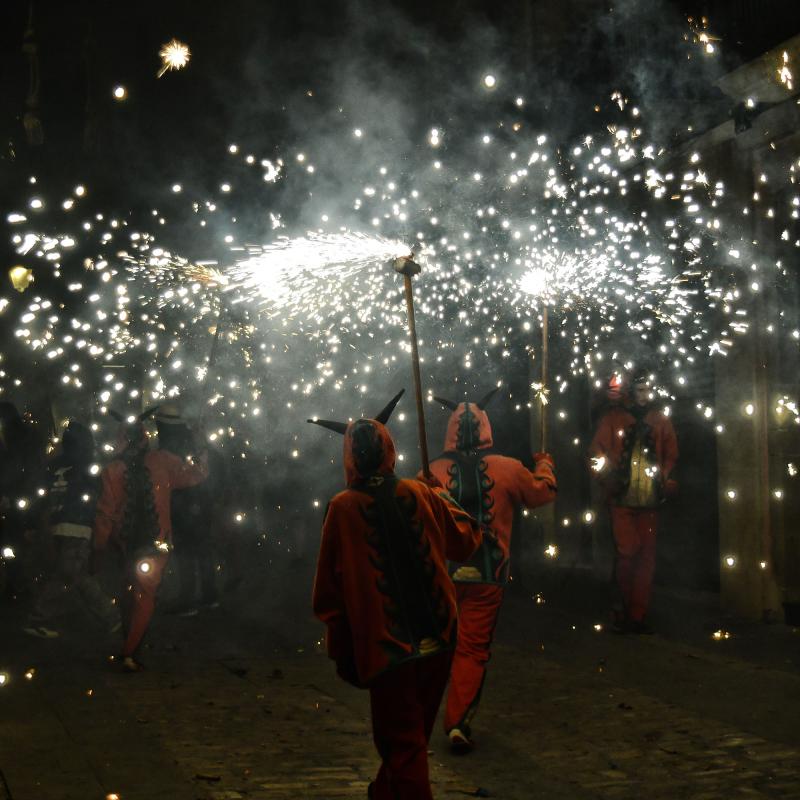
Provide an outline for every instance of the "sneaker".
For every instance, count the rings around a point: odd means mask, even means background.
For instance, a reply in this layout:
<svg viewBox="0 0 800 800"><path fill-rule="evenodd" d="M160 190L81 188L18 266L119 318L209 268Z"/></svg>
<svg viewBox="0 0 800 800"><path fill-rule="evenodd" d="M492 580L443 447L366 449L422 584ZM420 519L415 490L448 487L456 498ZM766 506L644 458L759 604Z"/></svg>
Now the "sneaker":
<svg viewBox="0 0 800 800"><path fill-rule="evenodd" d="M141 672L145 669L143 665L131 656L125 656L122 660L122 667L124 672L133 673Z"/></svg>
<svg viewBox="0 0 800 800"><path fill-rule="evenodd" d="M471 750L473 746L472 740L461 730L457 728L454 728L449 731L448 736L452 750L458 753L465 753Z"/></svg>
<svg viewBox="0 0 800 800"><path fill-rule="evenodd" d="M60 634L56 631L40 625L33 625L28 627L23 628L24 632L36 637L49 639L58 638Z"/></svg>

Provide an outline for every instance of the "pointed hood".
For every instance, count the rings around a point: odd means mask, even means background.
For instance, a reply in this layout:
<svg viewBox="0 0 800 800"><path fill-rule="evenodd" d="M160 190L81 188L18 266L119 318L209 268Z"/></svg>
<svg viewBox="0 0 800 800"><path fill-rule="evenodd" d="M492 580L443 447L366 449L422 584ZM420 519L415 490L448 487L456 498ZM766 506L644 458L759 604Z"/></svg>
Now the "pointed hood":
<svg viewBox="0 0 800 800"><path fill-rule="evenodd" d="M394 472L396 460L396 449L392 438L385 425L404 392L402 389L381 411L374 419L360 419L350 424L326 420L309 419L307 421L344 435L343 459L347 486L375 474L387 475Z"/></svg>
<svg viewBox="0 0 800 800"><path fill-rule="evenodd" d="M493 444L491 425L484 408L499 389L495 388L476 403L470 402L464 402L457 404L452 401L438 397L434 399L453 411L450 417L445 438L444 451L450 451L458 450L467 451L490 448Z"/></svg>
<svg viewBox="0 0 800 800"><path fill-rule="evenodd" d="M396 460L396 451L394 442L386 427L378 421L369 419L361 419L349 425L344 435L343 458L347 486L373 475L388 475L394 472Z"/></svg>

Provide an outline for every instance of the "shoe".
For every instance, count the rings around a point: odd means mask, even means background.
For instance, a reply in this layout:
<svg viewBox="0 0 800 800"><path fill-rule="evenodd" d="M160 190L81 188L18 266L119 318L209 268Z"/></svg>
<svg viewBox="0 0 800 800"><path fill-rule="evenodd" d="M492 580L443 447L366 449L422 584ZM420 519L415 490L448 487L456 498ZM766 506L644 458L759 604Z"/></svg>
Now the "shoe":
<svg viewBox="0 0 800 800"><path fill-rule="evenodd" d="M199 614L199 610L196 608L189 608L184 610L177 613L177 617L186 618L197 616Z"/></svg>
<svg viewBox="0 0 800 800"><path fill-rule="evenodd" d="M448 736L452 750L457 753L465 753L470 751L473 747L473 741L463 731L457 728L454 728L449 731Z"/></svg>
<svg viewBox="0 0 800 800"><path fill-rule="evenodd" d="M632 621L630 626L631 630L634 634L641 635L653 635L654 631L652 627L642 620Z"/></svg>
<svg viewBox="0 0 800 800"><path fill-rule="evenodd" d="M122 667L124 672L131 673L143 672L146 667L131 656L124 656L122 659Z"/></svg>
<svg viewBox="0 0 800 800"><path fill-rule="evenodd" d="M49 639L58 638L60 634L56 631L40 625L33 625L28 627L23 628L24 632L36 637Z"/></svg>

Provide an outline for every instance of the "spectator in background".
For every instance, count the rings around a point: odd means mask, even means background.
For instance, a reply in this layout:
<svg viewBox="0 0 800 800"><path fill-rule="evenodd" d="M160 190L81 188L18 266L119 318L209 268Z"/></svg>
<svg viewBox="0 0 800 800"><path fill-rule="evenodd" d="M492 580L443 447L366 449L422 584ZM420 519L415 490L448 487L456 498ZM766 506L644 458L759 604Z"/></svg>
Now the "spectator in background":
<svg viewBox="0 0 800 800"><path fill-rule="evenodd" d="M52 534L54 549L54 567L50 575L35 593L32 607L25 630L29 634L45 638L53 638L59 634L49 626L52 619L63 610L64 593L74 589L88 609L108 631L114 632L120 628L119 615L111 599L103 592L95 578L89 574L92 528L100 484L97 465L93 464L95 444L91 430L79 422L72 420L63 432L61 452L49 465L46 523Z"/></svg>

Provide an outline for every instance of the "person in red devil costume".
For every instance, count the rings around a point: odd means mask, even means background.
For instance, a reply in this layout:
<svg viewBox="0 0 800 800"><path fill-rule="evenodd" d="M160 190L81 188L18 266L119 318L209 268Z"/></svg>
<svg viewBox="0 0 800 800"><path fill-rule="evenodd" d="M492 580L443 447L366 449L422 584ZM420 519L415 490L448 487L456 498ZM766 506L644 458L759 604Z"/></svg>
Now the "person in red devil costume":
<svg viewBox="0 0 800 800"><path fill-rule="evenodd" d="M99 555L111 542L122 554L125 576L121 606L124 641L122 652L123 670L136 672L143 668L135 655L153 616L156 596L172 547L172 529L170 506L172 490L194 486L207 478L206 453L201 453L196 461L181 458L165 450L149 450L143 420L157 409L150 409L130 423L121 425L118 442L119 454L101 473L101 493L98 501L93 529L94 551Z"/></svg>
<svg viewBox="0 0 800 800"><path fill-rule="evenodd" d="M634 377L631 402L614 404L601 418L590 448L591 468L606 490L615 544L615 576L622 600L622 611L615 613L614 628L618 633L653 633L645 619L649 604L655 565L659 505L677 492L677 484L671 477L678 458L677 438L670 419L652 404L652 394L646 374L640 373Z"/></svg>
<svg viewBox="0 0 800 800"><path fill-rule="evenodd" d="M426 750L448 676L456 632L456 593L446 570L446 559L467 560L481 541L481 530L472 518L446 499L442 492L418 480L399 479L395 474L395 445L385 425L402 392L374 419L362 419L350 424L319 420L308 420L344 435L344 465L348 488L331 499L326 512L313 594L313 612L327 627L327 650L341 678L358 687L369 689L374 742L383 762L368 795L377 800L432 800Z"/></svg>
<svg viewBox="0 0 800 800"><path fill-rule="evenodd" d="M490 655L491 642L510 569L509 554L514 513L518 506L534 508L553 501L556 495L557 485L551 457L543 452L534 456L535 468L532 473L518 460L494 452L491 425L484 408L498 389L494 389L477 403L463 402L459 404L438 397L433 398L452 411L447 428L443 454L431 462L431 471L454 499L484 527L485 533L482 544L470 560L453 559L450 569L457 593L459 616L458 639L452 667L444 721L445 730L455 750L469 750L472 745L471 724L477 709Z"/></svg>

